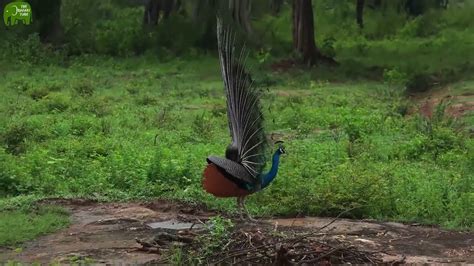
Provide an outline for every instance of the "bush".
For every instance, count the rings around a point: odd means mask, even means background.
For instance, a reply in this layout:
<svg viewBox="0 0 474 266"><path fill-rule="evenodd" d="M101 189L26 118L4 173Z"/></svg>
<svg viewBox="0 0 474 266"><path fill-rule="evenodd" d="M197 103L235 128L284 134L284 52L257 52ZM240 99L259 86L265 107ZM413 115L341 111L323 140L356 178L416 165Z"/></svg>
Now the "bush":
<svg viewBox="0 0 474 266"><path fill-rule="evenodd" d="M19 93L28 91L31 87L30 83L27 80L23 79L18 79L20 80L15 80L9 84L9 88Z"/></svg>
<svg viewBox="0 0 474 266"><path fill-rule="evenodd" d="M95 90L95 89L91 83L87 82L81 82L81 83L75 86L74 88L74 92L78 95L82 97L89 97L93 95Z"/></svg>
<svg viewBox="0 0 474 266"><path fill-rule="evenodd" d="M44 45L40 42L39 34L35 33L25 36L27 37L15 36L9 40L1 42L2 46L2 51L0 51L0 58L7 62L11 60L11 58L15 58L15 62L18 62L19 65L29 65L52 64L62 64L65 60L65 54L63 50L59 49L54 49L52 46Z"/></svg>
<svg viewBox="0 0 474 266"><path fill-rule="evenodd" d="M32 135L33 131L29 124L23 122L13 124L4 131L1 136L2 142L5 146L7 152L14 155L18 155L24 153L26 150L27 146L26 142L28 138Z"/></svg>
<svg viewBox="0 0 474 266"><path fill-rule="evenodd" d="M34 100L39 100L45 97L49 94L49 90L45 88L36 88L38 89L34 89L29 92L30 97Z"/></svg>
<svg viewBox="0 0 474 266"><path fill-rule="evenodd" d="M212 135L212 130L213 126L212 119L203 113L203 114L195 116L192 124L192 128L195 133L199 132L199 136L200 135L202 140L204 140L209 139Z"/></svg>
<svg viewBox="0 0 474 266"><path fill-rule="evenodd" d="M422 74L417 74L410 78L408 81L406 85L407 89L407 92L422 92L427 91L432 88L435 83L435 81L431 75L424 73Z"/></svg>
<svg viewBox="0 0 474 266"><path fill-rule="evenodd" d="M0 197L15 196L19 194L19 190L16 188L21 184L20 180L16 179L16 177L8 172L8 169L4 166L6 166L4 161L3 163L4 158L0 158L0 166L2 166L0 169Z"/></svg>
<svg viewBox="0 0 474 266"><path fill-rule="evenodd" d="M385 83L391 87L406 87L408 80L408 75L402 71L396 68L392 69L385 69L383 73L383 78Z"/></svg>
<svg viewBox="0 0 474 266"><path fill-rule="evenodd" d="M97 117L103 117L108 115L112 113L112 111L110 105L111 99L107 97L93 97L95 98L88 99L83 101L80 106L81 110L79 111L85 111L89 112L93 114Z"/></svg>
<svg viewBox="0 0 474 266"><path fill-rule="evenodd" d="M176 156L170 156L174 153L169 149L163 148L159 148L155 153L150 165L149 169L147 173L147 180L153 183L161 184L171 190L180 188L190 184L193 181L189 178L193 175L184 160L169 159Z"/></svg>
<svg viewBox="0 0 474 266"><path fill-rule="evenodd" d="M50 112L63 112L68 109L71 105L71 101L69 97L61 93L52 93L47 96L47 97L43 99L45 105Z"/></svg>
<svg viewBox="0 0 474 266"><path fill-rule="evenodd" d="M71 134L77 136L84 136L87 132L89 130L93 128L94 128L95 124L93 119L88 117L82 116L76 116L72 119L71 124Z"/></svg>
<svg viewBox="0 0 474 266"><path fill-rule="evenodd" d="M146 94L140 97L141 98L136 99L136 103L139 105L156 105L158 103L158 99L154 96L149 94Z"/></svg>

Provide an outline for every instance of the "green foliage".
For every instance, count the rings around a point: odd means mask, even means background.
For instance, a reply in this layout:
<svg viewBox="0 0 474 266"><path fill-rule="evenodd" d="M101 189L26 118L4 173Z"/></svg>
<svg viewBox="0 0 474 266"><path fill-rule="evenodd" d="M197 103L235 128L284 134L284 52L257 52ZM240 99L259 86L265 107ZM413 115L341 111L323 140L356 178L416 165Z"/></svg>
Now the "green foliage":
<svg viewBox="0 0 474 266"><path fill-rule="evenodd" d="M140 105L153 105L158 103L158 99L154 96L149 94L145 94L136 100L136 103Z"/></svg>
<svg viewBox="0 0 474 266"><path fill-rule="evenodd" d="M85 83L80 83L80 84L74 87L74 91L78 94L77 95L84 97L88 97L92 96L95 90L95 89L92 84L91 84L87 82L83 82Z"/></svg>
<svg viewBox="0 0 474 266"><path fill-rule="evenodd" d="M186 254L181 247L173 245L171 249L169 250L170 256L169 262L173 265L180 265L178 266L184 265L182 266L186 265L187 261Z"/></svg>
<svg viewBox="0 0 474 266"><path fill-rule="evenodd" d="M407 74L402 72L397 69L385 69L383 76L384 80L388 85L392 87L401 86L405 86L408 81L408 79Z"/></svg>
<svg viewBox="0 0 474 266"><path fill-rule="evenodd" d="M232 228L234 225L230 219L223 218L219 216L217 216L210 219L206 225L207 225L209 232L208 234L201 236L199 240L202 246L202 252L200 252L204 257L213 253L220 248L221 248L224 243L224 241L228 239Z"/></svg>
<svg viewBox="0 0 474 266"><path fill-rule="evenodd" d="M41 206L31 210L20 210L0 211L0 246L8 246L18 244L44 234L52 232L65 227L70 223L67 212L63 209L50 206ZM15 227L15 231L11 229Z"/></svg>
<svg viewBox="0 0 474 266"><path fill-rule="evenodd" d="M324 39L320 48L321 53L331 58L333 58L336 56L336 52L334 46L334 44L336 40L332 37L329 37Z"/></svg>
<svg viewBox="0 0 474 266"><path fill-rule="evenodd" d="M18 188L21 184L21 179L20 181L14 172L15 171L10 168L14 165L11 164L11 155L6 153L2 148L0 151L0 167L1 165L0 172L0 196L17 195L20 193Z"/></svg>
<svg viewBox="0 0 474 266"><path fill-rule="evenodd" d="M66 110L70 107L71 103L71 101L70 97L61 93L52 93L47 96L42 103L46 108L48 112L62 112Z"/></svg>
<svg viewBox="0 0 474 266"><path fill-rule="evenodd" d="M62 58L61 51L55 51L51 46L45 46L41 44L38 34L30 34L27 38L23 40L17 37L14 37L9 40L2 40L2 50L0 53L0 58L4 60L10 60L14 58L14 62L17 64L35 65L41 63L56 63Z"/></svg>
<svg viewBox="0 0 474 266"><path fill-rule="evenodd" d="M206 233L201 235L196 239L198 250L191 251L179 246L174 246L168 251L169 255L169 261L174 265L188 265L203 264L206 260L207 257L219 251L229 238L234 225L230 219L227 219L220 216L215 216L210 219L205 224L207 231Z"/></svg>
<svg viewBox="0 0 474 266"><path fill-rule="evenodd" d="M27 137L31 136L32 130L30 126L25 123L21 123L17 124L13 124L2 134L1 138L7 152L16 155L25 152L26 148L25 144Z"/></svg>
<svg viewBox="0 0 474 266"><path fill-rule="evenodd" d="M210 138L212 135L213 122L210 118L205 116L205 114L201 114L203 115L197 115L194 119L193 121L192 128L195 133L199 134L203 141Z"/></svg>
<svg viewBox="0 0 474 266"><path fill-rule="evenodd" d="M472 128L472 111L461 122L447 116L448 102L438 105L432 117L417 115L418 103L405 98L406 92L415 93L458 80L472 78L474 33L473 6L465 1L461 7L454 3L445 10L428 5L419 16L407 15L399 1L383 1L382 7L364 10L364 29L359 29L354 18L354 1L333 1L314 1L316 44L323 54L335 57L339 65L331 68L289 69L291 60L282 64L282 71L272 72L267 66L280 57L290 57L292 52L291 7L287 2L279 15L275 16L260 8L252 18L253 31L248 41L251 53L250 61L258 64L252 73L256 85L267 88L263 104L268 130L286 139L288 155L283 158L278 178L268 189L249 198L249 208L261 215L335 215L354 207L346 216L436 223L449 227L472 227L474 141L464 128ZM207 155L222 155L229 142L224 97L216 58L198 55L199 49L215 48L214 18L196 18L190 15L189 6L153 27L142 27L143 6L119 5L112 0L94 1L62 0L61 13L65 36L64 45L57 47L41 44L38 35L21 30L1 31L0 69L3 73L0 84L0 195L96 196L121 199L159 197L171 197L204 202L211 207L228 210L233 209L235 201L217 200L201 191L201 177ZM453 94L468 96L473 86L454 83ZM182 261L184 255L176 250L174 262ZM208 240L206 246L212 249L219 243ZM216 230L220 240L227 230ZM120 56L124 59L111 58L103 55ZM365 79L384 81L374 83Z"/></svg>
<svg viewBox="0 0 474 266"><path fill-rule="evenodd" d="M26 70L10 70L8 82L0 84L0 135L0 181L3 195L82 196L116 199L170 197L203 202L214 208L235 210L235 200L216 200L201 189L201 179L208 155L222 155L230 141L225 110L225 98L215 58L204 57L194 60L151 63L143 59L100 60L90 57L74 59L68 69L61 66ZM336 215L345 210L356 207L345 215L349 217L390 219L441 224L450 227L471 227L474 221L470 209L473 187L472 165L474 144L464 128L469 121L451 119L447 113L449 102L441 103L430 118L412 114L418 104L404 98L405 71L390 69L385 72L385 83L335 83L322 79L313 79L311 73L297 70L279 74L274 84L269 84L262 103L268 133L274 133L286 141L288 155L282 158L279 175L269 188L248 198L248 205L253 213L261 215ZM85 84L85 75L89 76L87 83L94 84L92 94L82 97L75 89ZM464 95L473 84L465 83L453 86L452 95ZM42 88L48 91L48 95L38 100L31 99L30 91ZM138 94L129 94L130 87L138 89Z"/></svg>
<svg viewBox="0 0 474 266"><path fill-rule="evenodd" d="M452 2L446 10L429 0L414 11L405 7L400 1L385 2L379 8L371 8L367 2L364 11L364 27L360 30L354 18L355 2L339 1L320 1L314 3L316 43L322 53L336 59L339 64L336 79L359 78L382 79L384 69L393 70L403 73L406 79L405 85L410 92L424 91L437 85L457 80L472 73L474 57L472 55L474 35L471 15L474 9L473 3L463 2ZM145 54L155 60L168 61L176 57L194 57L203 49L215 49L215 34L214 7L207 6L198 13L197 4L190 3L182 4L181 11L172 13L169 18L161 18L158 25L143 26L143 15L144 7L139 4L124 5L112 0L94 1L63 0L61 4L61 20L64 31L64 45L55 48L40 43L38 34L29 34L33 30L15 29L1 32L3 49L0 53L0 58L7 61L15 57L14 65L67 64L71 55L81 55L93 53L127 57L139 54ZM248 36L247 42L260 64L271 63L276 58L292 56L291 5L285 3L279 15L272 14L266 5L254 3L252 22L253 33ZM132 94L136 91L131 89Z"/></svg>
<svg viewBox="0 0 474 266"><path fill-rule="evenodd" d="M93 94L92 93L88 96L82 101L80 106L77 106L78 111L86 111L96 116L97 117L104 117L111 114L112 113L110 105L113 100L109 97L104 96L102 97L97 97L91 98L89 97Z"/></svg>
<svg viewBox="0 0 474 266"><path fill-rule="evenodd" d="M147 50L154 54L158 54L163 60L175 54L179 55L193 51L193 45L198 44L206 28L205 23L196 23L192 17L179 14L174 14L167 19L162 19L156 27L144 27L143 22L144 7L137 5L119 5L115 2L110 0L98 2L88 0L84 1L66 0L62 2L62 12L63 22L68 42L68 49L70 54L95 53L123 56L127 56L143 53ZM93 11L89 6L94 6Z"/></svg>
<svg viewBox="0 0 474 266"><path fill-rule="evenodd" d="M38 88L31 91L30 92L30 97L34 100L39 100L45 97L49 94L49 91L47 89L43 88Z"/></svg>

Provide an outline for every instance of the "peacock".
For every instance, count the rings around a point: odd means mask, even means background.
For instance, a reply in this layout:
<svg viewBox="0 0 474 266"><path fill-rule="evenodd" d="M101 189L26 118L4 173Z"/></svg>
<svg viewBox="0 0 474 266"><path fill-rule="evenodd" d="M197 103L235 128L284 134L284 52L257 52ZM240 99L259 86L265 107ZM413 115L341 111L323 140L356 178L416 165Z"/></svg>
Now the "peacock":
<svg viewBox="0 0 474 266"><path fill-rule="evenodd" d="M244 210L248 219L254 221L245 207L245 197L261 190L268 186L277 176L280 158L285 152L282 141L275 142L279 147L273 154L271 167L268 172L264 172L266 160L266 152L268 145L263 126L263 118L260 103L261 92L252 84L251 76L246 70L245 62L246 54L244 48L237 54L234 43L235 39L235 34L227 28L225 30L222 21L218 16L217 23L217 31L218 51L222 76L226 94L228 123L232 140L226 149L224 158L216 156L207 157L207 165L203 174L202 184L205 191L217 197L236 197L240 218L243 219Z"/></svg>

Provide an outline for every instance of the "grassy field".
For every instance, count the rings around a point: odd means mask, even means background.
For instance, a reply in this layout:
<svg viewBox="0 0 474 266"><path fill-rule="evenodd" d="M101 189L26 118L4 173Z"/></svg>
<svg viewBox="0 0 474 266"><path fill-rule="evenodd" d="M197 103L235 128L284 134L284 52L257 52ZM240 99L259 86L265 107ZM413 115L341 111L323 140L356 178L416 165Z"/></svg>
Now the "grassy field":
<svg viewBox="0 0 474 266"><path fill-rule="evenodd" d="M5 74L0 77L0 190L4 198L0 206L9 206L8 202L20 199L28 194L38 196L90 197L107 200L147 199L164 197L203 202L216 209L233 210L234 200L216 200L201 189L201 175L208 155L222 155L230 140L227 125L224 94L217 59L209 56L161 62L148 58L114 59L95 56L72 59L62 66L40 66L3 69ZM327 81L314 71L294 69L287 73L273 73L267 68L255 66L255 81L266 90L263 104L266 117L267 133L285 141L288 154L283 159L277 180L266 190L248 198L248 206L253 213L259 215L336 215L341 211L353 208L346 216L356 218L370 218L433 223L452 228L471 228L474 224L474 143L467 130L473 126L472 114L463 119L451 119L444 114L445 104L438 105L432 118L425 118L417 114L418 103L407 100L395 79L386 78L386 82ZM472 90L474 82L458 82L452 86L454 94ZM10 213L15 217L22 214Z"/></svg>
<svg viewBox="0 0 474 266"><path fill-rule="evenodd" d="M24 241L32 239L40 235L56 231L57 230L68 226L70 222L68 217L68 213L62 208L48 206L45 206L34 209L25 209L5 211L0 212L0 246L14 246L19 244ZM20 248L17 252L21 252ZM13 231L12 228L16 228Z"/></svg>

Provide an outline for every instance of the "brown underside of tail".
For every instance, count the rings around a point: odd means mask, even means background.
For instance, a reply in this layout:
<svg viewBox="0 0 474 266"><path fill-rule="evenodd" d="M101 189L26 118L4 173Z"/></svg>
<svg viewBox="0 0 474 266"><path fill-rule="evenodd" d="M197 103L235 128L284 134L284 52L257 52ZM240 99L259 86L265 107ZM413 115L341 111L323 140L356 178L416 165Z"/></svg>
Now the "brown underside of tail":
<svg viewBox="0 0 474 266"><path fill-rule="evenodd" d="M240 188L233 182L227 178L215 164L210 163L207 166L205 170L204 170L202 183L203 187L208 193L212 194L217 197L237 197L244 196L250 194L250 192L246 190Z"/></svg>

